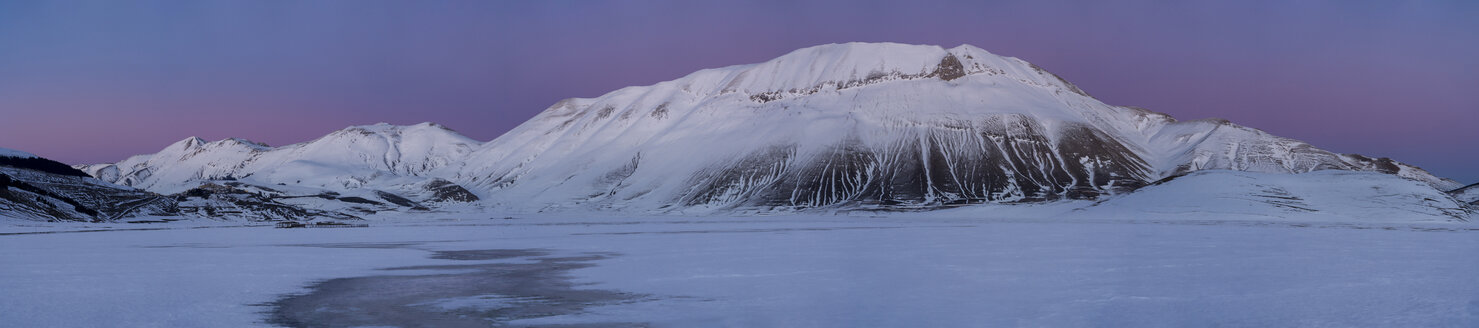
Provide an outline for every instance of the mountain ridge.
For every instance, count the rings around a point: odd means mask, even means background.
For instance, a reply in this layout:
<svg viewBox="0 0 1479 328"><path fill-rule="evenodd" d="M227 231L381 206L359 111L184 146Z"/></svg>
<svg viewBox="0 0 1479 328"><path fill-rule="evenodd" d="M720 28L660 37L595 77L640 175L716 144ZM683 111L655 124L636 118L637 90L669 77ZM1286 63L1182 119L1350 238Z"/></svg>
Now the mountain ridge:
<svg viewBox="0 0 1479 328"><path fill-rule="evenodd" d="M1220 169L1272 173L1299 173L1323 170L1376 171L1418 180L1438 189L1458 184L1393 160L1332 153L1306 143L1217 119L1178 121L1169 115L1138 108L1107 105L1060 77L1021 59L999 56L968 44L951 48L897 44L846 43L802 48L765 62L701 70L671 81L619 89L597 97L563 99L502 136L483 143L428 122L403 128L386 125L353 126L304 143L271 148L237 138L208 143L196 138L183 140L160 152L111 164L82 166L88 173L117 183L168 191L225 178L349 191L362 188L387 189L435 178L460 186L490 205L532 211L578 209L673 212L843 207L924 208L984 203L1012 203L1094 198L1130 192L1148 183L1191 172ZM398 134L404 129L431 132L408 158L389 136L384 147L363 147L362 137ZM210 160L192 161L184 156L191 147L216 149ZM266 153L285 153L274 160L259 159Z"/></svg>
<svg viewBox="0 0 1479 328"><path fill-rule="evenodd" d="M415 177L456 163L461 156L481 143L437 124L430 122L407 126L396 126L384 123L346 127L310 141L275 147L239 138L230 138L209 142L196 137L190 137L170 145L155 154L133 156L119 163L82 165L76 167L106 181L168 193L183 191L195 187L186 182L241 178L254 176L269 184L307 184L333 189L339 189L362 186L377 179L406 176Z"/></svg>

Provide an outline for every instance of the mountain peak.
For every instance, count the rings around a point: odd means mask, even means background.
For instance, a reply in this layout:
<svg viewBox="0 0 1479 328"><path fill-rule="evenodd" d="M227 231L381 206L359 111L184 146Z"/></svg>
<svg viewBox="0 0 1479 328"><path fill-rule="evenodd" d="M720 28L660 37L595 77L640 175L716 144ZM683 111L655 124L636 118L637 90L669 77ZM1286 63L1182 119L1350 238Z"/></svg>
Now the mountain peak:
<svg viewBox="0 0 1479 328"><path fill-rule="evenodd" d="M836 62L865 63L885 63L891 61L903 62L917 58L937 58L949 53L945 48L935 45L921 45L884 42L876 43L856 42L817 45L796 50L766 62L801 61L809 61L821 59L829 59Z"/></svg>
<svg viewBox="0 0 1479 328"><path fill-rule="evenodd" d="M851 42L838 44L826 44L799 49L765 62L752 65L751 70L766 72L784 72L788 70L826 76L831 80L852 80L865 79L882 74L929 75L943 69L948 65L980 67L972 64L1000 61L1024 62L1015 59L998 56L976 46L964 44L948 49L935 45L917 45L886 42L875 43ZM934 74L947 80L946 75Z"/></svg>
<svg viewBox="0 0 1479 328"><path fill-rule="evenodd" d="M386 132L395 130L400 126L398 126L383 122L365 125L355 125L346 127L334 132L339 133L357 132L361 133Z"/></svg>
<svg viewBox="0 0 1479 328"><path fill-rule="evenodd" d="M191 136L176 142L170 145L167 149L186 150L197 148L209 142L199 137L195 136Z"/></svg>
<svg viewBox="0 0 1479 328"><path fill-rule="evenodd" d="M264 150L272 148L263 143L253 141L241 138L230 138L214 141L210 141L196 136L192 136L176 142L165 148L165 151L191 151L203 148L219 148L223 147L240 148L245 148L248 150Z"/></svg>
<svg viewBox="0 0 1479 328"><path fill-rule="evenodd" d="M727 91L741 91L751 93L771 92L799 88L808 88L830 83L845 83L849 81L861 81L890 76L924 76L934 72L945 57L950 56L948 51L938 46L928 45L912 45L893 43L845 43L822 45L799 49L762 63L739 67L723 89Z"/></svg>
<svg viewBox="0 0 1479 328"><path fill-rule="evenodd" d="M339 130L335 132L356 132L363 133L396 134L402 134L413 131L426 131L442 133L448 133L461 136L461 134L451 129L439 124L432 122L424 122L411 125L396 125L383 122L373 124L350 126Z"/></svg>
<svg viewBox="0 0 1479 328"><path fill-rule="evenodd" d="M233 137L221 140L213 143L228 144L235 144L246 145L255 148L263 148L261 149L271 148L270 146L264 143L242 138Z"/></svg>
<svg viewBox="0 0 1479 328"><path fill-rule="evenodd" d="M765 62L701 70L678 79L644 87L623 88L597 98L645 98L656 101L660 98L678 99L739 94L761 103L782 99L898 81L923 80L941 80L954 83L969 83L955 80L975 75L996 76L998 80L969 79L984 83L1011 83L1058 89L1087 96L1083 91L1041 68L1016 58L1000 56L971 45L962 45L947 49L936 45L918 45L894 43L852 43L819 45L795 50ZM570 114L566 105L598 103L599 99L588 99L562 102L551 108L557 116Z"/></svg>

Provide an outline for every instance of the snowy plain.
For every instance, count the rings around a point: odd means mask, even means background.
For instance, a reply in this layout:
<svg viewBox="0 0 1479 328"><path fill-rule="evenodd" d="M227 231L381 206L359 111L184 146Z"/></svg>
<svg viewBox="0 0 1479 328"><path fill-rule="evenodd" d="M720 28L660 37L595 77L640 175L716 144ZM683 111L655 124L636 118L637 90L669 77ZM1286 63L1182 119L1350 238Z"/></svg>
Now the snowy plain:
<svg viewBox="0 0 1479 328"><path fill-rule="evenodd" d="M0 303L6 327L220 327L271 326L271 301L311 291L307 288L328 279L389 275L422 276L468 274L456 264L534 261L542 258L598 253L608 255L564 272L574 289L612 291L634 298L547 317L502 318L486 323L518 326L631 323L661 327L1052 326L1366 326L1479 326L1479 260L1479 228L1465 223L1345 223L1245 221L1136 221L948 218L905 214L884 217L833 216L610 218L452 218L379 222L367 229L276 229L264 226L157 226L165 229L70 232L12 226L0 239ZM529 299L501 295L447 295L405 306L489 314ZM536 250L547 255L495 260L470 261L432 257L435 251ZM373 297L379 293L371 286L361 294Z"/></svg>

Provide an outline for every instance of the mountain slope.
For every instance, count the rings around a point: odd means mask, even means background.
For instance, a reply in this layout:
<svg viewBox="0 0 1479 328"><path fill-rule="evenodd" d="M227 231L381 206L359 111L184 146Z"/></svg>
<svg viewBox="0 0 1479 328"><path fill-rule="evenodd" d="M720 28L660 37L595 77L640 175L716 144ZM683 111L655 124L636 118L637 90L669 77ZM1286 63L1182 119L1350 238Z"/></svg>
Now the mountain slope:
<svg viewBox="0 0 1479 328"><path fill-rule="evenodd" d="M1219 170L1204 170L1173 178L1141 189L1131 194L1105 200L1095 205L1078 210L1073 215L1090 219L1179 220L1280 220L1292 218L1302 221L1379 222L1444 222L1467 221L1473 213L1464 204L1421 182L1383 173L1333 170L1293 174L1280 174Z"/></svg>
<svg viewBox="0 0 1479 328"><path fill-rule="evenodd" d="M194 188L181 193L165 195L102 181L58 162L24 153L0 148L0 217L33 221L52 221L151 223L184 220L236 220L259 221L334 219L356 219L356 216L339 211L315 209L279 201L284 198L231 186L211 185Z"/></svg>
<svg viewBox="0 0 1479 328"><path fill-rule="evenodd" d="M1159 156L1163 175L1168 176L1209 169L1231 170L1270 173L1298 173L1327 170L1371 171L1391 174L1424 182L1437 189L1446 190L1459 185L1455 181L1437 177L1419 168L1385 158L1375 159L1355 154L1338 154L1322 150L1302 141L1275 136L1259 130L1216 119L1178 122L1165 115L1155 118L1163 122L1151 126L1148 130L1154 132L1147 141Z"/></svg>
<svg viewBox="0 0 1479 328"><path fill-rule="evenodd" d="M1447 192L1456 198L1464 202L1468 202L1469 204L1479 206L1479 183L1475 183L1470 185L1455 189Z"/></svg>
<svg viewBox="0 0 1479 328"><path fill-rule="evenodd" d="M573 208L687 211L825 207L829 206L906 208L978 203L1004 203L1087 198L1123 193L1168 176L1211 168L1274 173L1295 173L1329 169L1388 171L1439 186L1452 183L1401 163L1331 153L1300 142L1218 120L1178 122L1168 116L1139 109L1106 105L1059 77L1019 59L998 56L969 45L948 49L933 46L849 43L804 48L764 63L698 71L679 79L649 86L624 88L593 99L566 99L476 151L456 177L502 206L538 210Z"/></svg>
<svg viewBox="0 0 1479 328"><path fill-rule="evenodd" d="M169 211L168 205L154 206L157 195L129 188L112 185L87 176L60 163L23 152L0 148L0 217L39 221L78 221L93 222L111 219L139 210L157 213Z"/></svg>
<svg viewBox="0 0 1479 328"><path fill-rule="evenodd" d="M173 199L145 191L116 185L101 181L59 162L18 151L0 148L0 217L37 221L63 221L104 222L144 216L177 216L177 207Z"/></svg>

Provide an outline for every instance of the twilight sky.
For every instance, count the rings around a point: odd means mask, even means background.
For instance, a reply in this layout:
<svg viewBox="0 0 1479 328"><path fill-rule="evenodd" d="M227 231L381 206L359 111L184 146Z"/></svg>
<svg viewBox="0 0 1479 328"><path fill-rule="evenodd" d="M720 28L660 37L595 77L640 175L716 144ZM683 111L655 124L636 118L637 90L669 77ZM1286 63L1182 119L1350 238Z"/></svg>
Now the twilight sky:
<svg viewBox="0 0 1479 328"><path fill-rule="evenodd" d="M306 141L344 127L357 124L438 122L486 142L565 97L594 97L619 88L674 79L699 69L760 62L806 46L847 41L884 41L951 46L971 43L994 53L1022 58L1057 73L1107 103L1143 107L1185 119L1220 117L1334 151L1391 157L1469 184L1479 179L1479 1L1231 1L1197 4L1161 1L972 1L923 3L915 1L434 1L11 1L0 2L0 147L15 148L70 163L110 162L156 150L191 135L212 140L237 136L278 145Z"/></svg>

